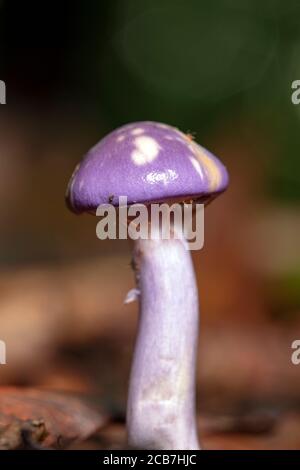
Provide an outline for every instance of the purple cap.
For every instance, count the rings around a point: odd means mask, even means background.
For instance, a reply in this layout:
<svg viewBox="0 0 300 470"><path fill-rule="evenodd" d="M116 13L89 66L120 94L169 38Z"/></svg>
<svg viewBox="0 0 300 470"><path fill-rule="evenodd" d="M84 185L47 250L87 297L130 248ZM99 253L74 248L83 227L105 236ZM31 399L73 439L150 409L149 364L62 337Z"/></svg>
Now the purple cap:
<svg viewBox="0 0 300 470"><path fill-rule="evenodd" d="M110 133L91 149L76 168L69 183L66 196L69 207L76 213L85 212L95 212L99 205L110 203L118 206L119 196L127 196L128 204L193 199L206 202L225 190L228 184L228 176L227 171L223 164L207 150L197 144L193 139L176 128L160 123L146 121L133 123L123 126Z"/></svg>

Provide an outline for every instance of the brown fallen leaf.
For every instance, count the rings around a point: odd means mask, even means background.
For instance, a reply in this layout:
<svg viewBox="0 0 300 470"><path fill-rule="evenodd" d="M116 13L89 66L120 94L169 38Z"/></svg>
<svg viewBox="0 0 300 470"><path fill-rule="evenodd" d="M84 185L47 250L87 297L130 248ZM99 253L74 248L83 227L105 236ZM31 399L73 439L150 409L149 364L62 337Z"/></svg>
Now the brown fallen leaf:
<svg viewBox="0 0 300 470"><path fill-rule="evenodd" d="M48 448L65 448L75 441L83 441L105 425L107 421L106 417L86 404L81 399L65 394L59 394L43 390L7 387L3 387L0 391L0 450L9 450L23 448L31 449Z"/></svg>

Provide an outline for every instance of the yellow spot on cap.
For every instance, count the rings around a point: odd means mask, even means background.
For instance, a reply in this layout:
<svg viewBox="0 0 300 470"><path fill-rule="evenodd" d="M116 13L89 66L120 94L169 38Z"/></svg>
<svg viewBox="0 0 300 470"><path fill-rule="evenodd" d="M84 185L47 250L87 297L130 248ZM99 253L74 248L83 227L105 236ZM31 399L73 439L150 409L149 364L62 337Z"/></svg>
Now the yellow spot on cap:
<svg viewBox="0 0 300 470"><path fill-rule="evenodd" d="M194 152L197 159L204 168L209 180L209 189L213 192L217 191L220 186L221 182L221 173L219 168L214 160L196 143L192 142Z"/></svg>

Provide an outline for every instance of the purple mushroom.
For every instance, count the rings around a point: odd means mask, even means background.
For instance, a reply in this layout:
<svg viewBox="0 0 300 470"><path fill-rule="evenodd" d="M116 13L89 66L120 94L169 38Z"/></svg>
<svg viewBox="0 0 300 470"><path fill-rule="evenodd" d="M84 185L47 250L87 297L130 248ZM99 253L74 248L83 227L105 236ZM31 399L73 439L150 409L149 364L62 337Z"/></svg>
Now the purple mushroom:
<svg viewBox="0 0 300 470"><path fill-rule="evenodd" d="M129 446L138 449L200 449L197 433L195 392L199 313L197 287L191 258L183 233L178 238L164 239L159 236L134 241L133 260L137 285L136 293L140 301L139 325L130 379L127 412L127 429ZM99 205L111 203L117 206L120 196L127 196L128 204L143 203L148 206L155 202L194 201L206 203L225 190L228 184L228 174L222 163L214 156L176 128L156 122L139 122L126 125L110 133L91 149L75 170L68 187L67 194L68 205L75 213L88 212L95 213Z"/></svg>

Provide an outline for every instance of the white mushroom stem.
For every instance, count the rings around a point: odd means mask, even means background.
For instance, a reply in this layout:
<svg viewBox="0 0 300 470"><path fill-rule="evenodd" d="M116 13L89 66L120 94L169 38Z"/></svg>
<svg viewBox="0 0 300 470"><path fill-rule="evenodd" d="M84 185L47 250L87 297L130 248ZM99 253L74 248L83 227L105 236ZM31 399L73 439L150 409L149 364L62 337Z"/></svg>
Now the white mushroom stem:
<svg viewBox="0 0 300 470"><path fill-rule="evenodd" d="M158 239L139 240L135 242L134 253L134 260L140 294L140 312L138 329L130 380L127 413L127 425L129 446L136 449L180 450L199 449L197 433L195 398L196 384L196 366L198 335L198 299L196 282L190 252L186 248L186 242L183 238L166 240Z"/></svg>

